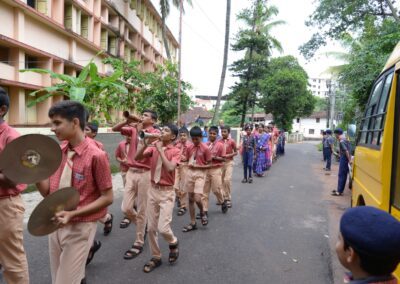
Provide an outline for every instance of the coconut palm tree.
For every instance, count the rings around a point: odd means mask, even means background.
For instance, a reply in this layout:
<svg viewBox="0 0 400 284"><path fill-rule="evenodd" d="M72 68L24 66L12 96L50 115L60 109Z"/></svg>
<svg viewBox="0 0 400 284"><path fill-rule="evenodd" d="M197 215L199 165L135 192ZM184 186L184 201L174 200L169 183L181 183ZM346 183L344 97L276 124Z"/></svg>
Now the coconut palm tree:
<svg viewBox="0 0 400 284"><path fill-rule="evenodd" d="M229 47L230 22L231 8L231 0L227 0L226 18L225 29L225 36L224 51L224 55L222 68L222 72L220 82L216 104L214 113L212 121L212 124L215 125L218 118L221 99L224 86L225 78L226 74L228 57Z"/></svg>
<svg viewBox="0 0 400 284"><path fill-rule="evenodd" d="M170 13L170 0L160 0L159 4L160 6L162 21L162 34L164 45L168 59L171 60L171 56L169 48L168 43L166 32L166 19ZM177 8L179 9L180 7L180 0L172 0L172 5ZM192 5L192 0L185 0L188 4Z"/></svg>

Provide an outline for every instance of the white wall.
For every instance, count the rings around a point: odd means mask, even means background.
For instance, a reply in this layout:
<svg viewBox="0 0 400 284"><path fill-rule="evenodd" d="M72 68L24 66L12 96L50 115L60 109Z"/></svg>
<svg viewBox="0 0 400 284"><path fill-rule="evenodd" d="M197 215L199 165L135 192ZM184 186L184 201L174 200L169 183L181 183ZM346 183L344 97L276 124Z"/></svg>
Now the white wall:
<svg viewBox="0 0 400 284"><path fill-rule="evenodd" d="M300 122L297 122L297 118L293 120L292 130L293 132L297 132L303 134L305 138L321 138L321 131L326 130L326 126L327 120L326 118L320 118L319 123L316 122L316 118L300 118ZM310 129L314 130L314 134L310 134Z"/></svg>

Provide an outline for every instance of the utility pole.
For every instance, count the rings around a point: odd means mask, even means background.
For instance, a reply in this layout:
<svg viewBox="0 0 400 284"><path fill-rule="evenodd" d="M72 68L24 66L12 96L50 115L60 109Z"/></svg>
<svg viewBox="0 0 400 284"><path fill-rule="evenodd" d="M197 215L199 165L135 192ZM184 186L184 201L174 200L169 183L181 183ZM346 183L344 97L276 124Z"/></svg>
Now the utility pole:
<svg viewBox="0 0 400 284"><path fill-rule="evenodd" d="M335 109L335 89L333 85L333 83L331 79L330 79L328 80L327 81L327 86L329 90L329 102L330 106L329 117L329 128L332 129L334 128Z"/></svg>
<svg viewBox="0 0 400 284"><path fill-rule="evenodd" d="M179 67L178 76L178 120L177 118L179 128L181 125L181 70L182 48L182 31L183 11L183 0L180 0L180 15L179 34L179 59L178 65Z"/></svg>

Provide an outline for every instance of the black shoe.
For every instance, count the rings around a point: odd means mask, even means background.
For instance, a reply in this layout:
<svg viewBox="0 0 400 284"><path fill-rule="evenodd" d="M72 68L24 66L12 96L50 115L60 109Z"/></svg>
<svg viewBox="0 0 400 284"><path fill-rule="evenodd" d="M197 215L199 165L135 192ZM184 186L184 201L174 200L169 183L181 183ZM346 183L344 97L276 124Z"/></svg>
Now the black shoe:
<svg viewBox="0 0 400 284"><path fill-rule="evenodd" d="M245 183L247 183L248 180L245 178L240 182Z"/></svg>
<svg viewBox="0 0 400 284"><path fill-rule="evenodd" d="M225 213L223 214L227 213L228 209L228 207L226 201L224 201L221 206L222 213Z"/></svg>
<svg viewBox="0 0 400 284"><path fill-rule="evenodd" d="M197 220L201 219L201 214L199 213L196 214L196 219L199 219Z"/></svg>
<svg viewBox="0 0 400 284"><path fill-rule="evenodd" d="M251 177L248 179L248 183L253 183L253 179Z"/></svg>

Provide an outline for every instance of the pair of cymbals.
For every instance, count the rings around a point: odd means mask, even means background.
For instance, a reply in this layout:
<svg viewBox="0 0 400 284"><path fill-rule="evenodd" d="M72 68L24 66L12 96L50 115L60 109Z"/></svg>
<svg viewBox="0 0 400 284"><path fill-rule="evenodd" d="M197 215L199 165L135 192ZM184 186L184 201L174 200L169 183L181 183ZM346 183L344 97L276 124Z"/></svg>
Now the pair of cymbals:
<svg viewBox="0 0 400 284"><path fill-rule="evenodd" d="M67 187L56 191L49 195L45 198L36 206L31 215L28 222L28 230L32 235L37 236L42 236L47 235L57 230L58 226L54 220L56 213L63 211L70 211L76 209L79 203L80 197L79 193L76 189L71 187Z"/></svg>
<svg viewBox="0 0 400 284"><path fill-rule="evenodd" d="M29 134L20 137L7 144L4 150L0 154L0 169L6 177L15 183L31 184L45 179L52 175L57 170L61 163L62 155L59 144L53 139L47 136L38 134Z"/></svg>

